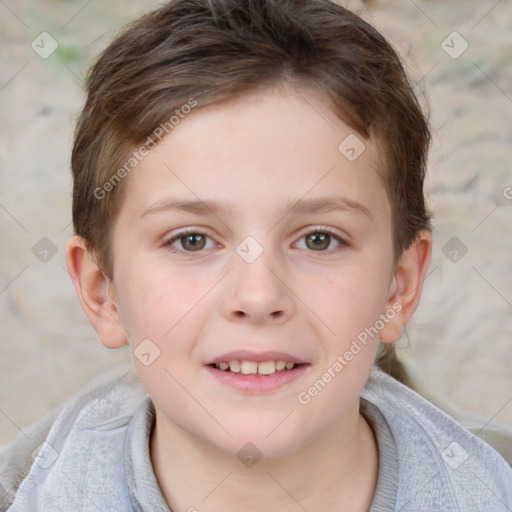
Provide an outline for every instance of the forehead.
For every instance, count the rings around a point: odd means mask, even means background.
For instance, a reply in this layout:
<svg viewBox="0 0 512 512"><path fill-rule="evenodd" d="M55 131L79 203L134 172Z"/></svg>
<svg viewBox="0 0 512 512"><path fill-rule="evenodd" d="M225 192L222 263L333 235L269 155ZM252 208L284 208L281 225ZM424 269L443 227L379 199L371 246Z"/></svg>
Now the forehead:
<svg viewBox="0 0 512 512"><path fill-rule="evenodd" d="M313 199L317 196L340 194L349 202L358 203L370 211L387 209L387 198L381 177L381 159L375 143L360 136L336 116L326 99L320 93L310 89L287 86L280 86L275 88L256 91L249 94L196 109L184 116L167 137L141 161L130 177L128 188L130 208L140 215L153 205L164 202L168 196L178 196L187 201L216 201L230 214L242 214L242 209L255 211L274 205L282 208L285 203L289 206L298 198Z"/></svg>

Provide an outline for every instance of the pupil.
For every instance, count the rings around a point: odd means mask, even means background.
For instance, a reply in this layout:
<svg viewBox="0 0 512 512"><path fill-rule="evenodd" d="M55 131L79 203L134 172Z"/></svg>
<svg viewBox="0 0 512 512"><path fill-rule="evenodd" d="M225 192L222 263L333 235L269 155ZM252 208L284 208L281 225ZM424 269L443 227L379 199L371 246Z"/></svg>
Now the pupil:
<svg viewBox="0 0 512 512"><path fill-rule="evenodd" d="M196 250L201 249L204 245L204 238L202 235L196 234L193 234L182 237L182 243L184 247L184 248L189 249Z"/></svg>
<svg viewBox="0 0 512 512"><path fill-rule="evenodd" d="M319 248L324 249L328 247L329 243L330 235L323 233L314 233L308 237L309 241L311 241L313 248Z"/></svg>

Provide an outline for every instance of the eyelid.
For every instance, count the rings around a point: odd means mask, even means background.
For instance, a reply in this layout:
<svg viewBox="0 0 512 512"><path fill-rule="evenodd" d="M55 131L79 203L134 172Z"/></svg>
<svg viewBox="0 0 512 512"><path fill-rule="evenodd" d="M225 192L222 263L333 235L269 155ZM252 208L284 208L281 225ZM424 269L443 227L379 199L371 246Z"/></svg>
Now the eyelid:
<svg viewBox="0 0 512 512"><path fill-rule="evenodd" d="M215 242L216 245L218 246L213 237L209 235L206 228L192 227L179 228L175 230L166 236L162 246L168 247L180 252L183 253L204 252L204 250L200 251L186 251L173 247L172 244L180 238L189 234L196 234L201 235Z"/></svg>
<svg viewBox="0 0 512 512"><path fill-rule="evenodd" d="M327 226L321 225L317 225L313 226L310 226L300 231L300 237L302 237L309 234L314 233L320 232L325 233L332 235L342 241L347 242L348 235L344 235L337 230L333 228Z"/></svg>
<svg viewBox="0 0 512 512"><path fill-rule="evenodd" d="M331 236L338 242L339 246L333 249L322 251L307 251L309 252L322 254L323 253L331 253L336 251L351 246L347 239L348 237L347 235L343 235L333 228L328 227L320 225L310 226L301 231L296 243L306 236L310 234L319 233L325 233Z"/></svg>

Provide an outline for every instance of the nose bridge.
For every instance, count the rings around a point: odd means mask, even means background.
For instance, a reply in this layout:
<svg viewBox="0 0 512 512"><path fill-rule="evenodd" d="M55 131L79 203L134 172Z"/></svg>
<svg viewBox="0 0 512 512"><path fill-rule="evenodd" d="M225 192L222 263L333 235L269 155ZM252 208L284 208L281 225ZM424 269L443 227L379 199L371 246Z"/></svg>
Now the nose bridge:
<svg viewBox="0 0 512 512"><path fill-rule="evenodd" d="M224 304L224 313L231 318L242 318L259 323L272 320L287 318L292 312L293 304L286 287L282 280L277 276L284 271L278 253L269 247L264 247L251 237L247 237L236 249L234 256L234 269L232 273L230 290Z"/></svg>
<svg viewBox="0 0 512 512"><path fill-rule="evenodd" d="M270 293L275 292L277 287L275 274L270 270L276 267L275 261L276 259L272 251L264 251L253 261L248 261L236 254L238 260L235 264L235 270L237 278L237 288L244 293L254 294L259 291L267 295Z"/></svg>

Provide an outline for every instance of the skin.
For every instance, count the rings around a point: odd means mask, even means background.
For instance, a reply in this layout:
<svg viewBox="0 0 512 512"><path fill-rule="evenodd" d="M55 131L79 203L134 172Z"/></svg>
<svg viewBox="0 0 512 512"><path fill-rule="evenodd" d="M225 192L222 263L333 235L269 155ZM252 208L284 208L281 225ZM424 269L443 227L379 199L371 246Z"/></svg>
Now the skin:
<svg viewBox="0 0 512 512"><path fill-rule="evenodd" d="M105 347L116 348L128 343L133 349L148 338L161 353L148 367L135 358L138 373L156 408L156 425L151 441L152 462L163 494L173 510L229 511L295 510L343 510L366 511L372 502L378 470L378 449L372 432L359 410L359 398L375 359L379 339L373 339L306 406L298 401L298 393L306 391L344 353L358 334L375 324L381 314L399 305L400 309L378 334L385 343L397 341L418 304L431 250L431 235L424 231L394 265L390 205L384 188L375 140L363 140L366 150L352 163L337 148L353 130L335 116L323 97L313 89L293 89L284 85L194 110L138 166L129 177L127 195L113 229L113 279L105 278L79 236L71 237L67 249L68 266L83 307ZM258 352L269 350L284 351L310 363L300 378L271 393L250 395L219 383L204 366L207 361L226 352L242 349ZM336 194L349 200L349 207L322 213L296 213L289 205ZM171 199L214 201L232 210L200 215L163 206ZM264 251L253 263L246 263L235 250L248 235L254 238ZM236 454L249 441L264 455L253 467L245 467ZM191 250L186 238L174 237L186 227L207 236L193 239L201 250ZM320 249L311 242L328 229L334 233Z"/></svg>

